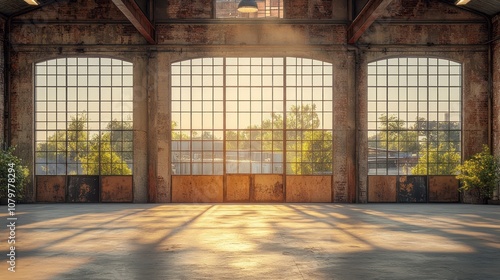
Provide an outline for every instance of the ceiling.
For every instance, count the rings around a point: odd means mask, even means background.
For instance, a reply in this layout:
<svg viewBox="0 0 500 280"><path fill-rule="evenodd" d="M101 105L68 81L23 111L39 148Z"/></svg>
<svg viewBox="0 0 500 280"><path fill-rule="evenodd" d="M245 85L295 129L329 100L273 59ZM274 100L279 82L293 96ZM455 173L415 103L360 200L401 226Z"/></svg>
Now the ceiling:
<svg viewBox="0 0 500 280"><path fill-rule="evenodd" d="M500 0L469 0L471 1L462 6L458 6L467 9L468 9L485 14L491 17L499 13L500 13ZM458 0L440 0L449 4L456 4L454 3Z"/></svg>
<svg viewBox="0 0 500 280"><path fill-rule="evenodd" d="M37 6L32 6L28 4L22 0L0 0L0 16L6 18L12 15L25 13L38 8L38 7L46 5L58 1L56 0L36 0L41 5ZM500 13L500 0L472 0L462 7L466 9L476 11L485 14L489 16L493 16ZM454 5L457 0L438 0L446 3Z"/></svg>

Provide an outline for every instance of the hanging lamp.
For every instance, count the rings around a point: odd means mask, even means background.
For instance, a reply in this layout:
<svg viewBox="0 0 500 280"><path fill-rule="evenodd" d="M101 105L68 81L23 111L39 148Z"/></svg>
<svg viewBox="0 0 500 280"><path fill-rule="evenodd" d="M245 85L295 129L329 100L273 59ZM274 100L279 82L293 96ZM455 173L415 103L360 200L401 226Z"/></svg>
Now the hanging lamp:
<svg viewBox="0 0 500 280"><path fill-rule="evenodd" d="M258 11L258 7L256 1L254 0L241 0L239 4L237 10L242 13L253 13Z"/></svg>

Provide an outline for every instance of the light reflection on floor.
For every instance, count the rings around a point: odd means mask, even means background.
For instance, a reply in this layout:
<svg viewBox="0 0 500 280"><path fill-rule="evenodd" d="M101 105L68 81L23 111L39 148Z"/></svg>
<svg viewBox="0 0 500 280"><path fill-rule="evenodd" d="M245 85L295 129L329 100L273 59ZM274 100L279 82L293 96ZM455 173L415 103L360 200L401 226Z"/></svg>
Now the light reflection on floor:
<svg viewBox="0 0 500 280"><path fill-rule="evenodd" d="M19 205L16 233L17 257L15 279L244 279L368 279L372 278L389 279L486 279L500 275L500 208L495 206L451 204L207 204L40 204L36 205ZM0 279L12 279L7 269L5 263L0 273ZM7 214L1 213L0 218L6 220ZM3 238L4 248L9 248Z"/></svg>

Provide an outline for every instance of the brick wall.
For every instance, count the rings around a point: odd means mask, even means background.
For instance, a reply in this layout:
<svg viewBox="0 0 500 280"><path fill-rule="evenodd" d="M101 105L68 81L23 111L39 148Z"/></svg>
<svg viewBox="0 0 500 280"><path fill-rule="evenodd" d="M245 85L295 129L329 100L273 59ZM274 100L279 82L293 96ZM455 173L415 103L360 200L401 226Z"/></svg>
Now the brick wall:
<svg viewBox="0 0 500 280"><path fill-rule="evenodd" d="M4 142L4 104L5 82L4 77L5 77L4 73L5 69L4 44L3 38L4 40L5 26L5 20L4 20L0 18L0 39L1 37L0 44L0 149L3 148Z"/></svg>
<svg viewBox="0 0 500 280"><path fill-rule="evenodd" d="M487 39L487 30L482 18L454 7L434 1L412 0L394 0L388 7L383 17L372 25L360 39L357 46L347 46L346 41L348 23L341 22L349 17L345 1L301 0L285 1L285 22L256 21L252 23L211 20L213 0L180 1L176 0L157 2L154 18L162 23L156 26L158 45L149 45L111 1L99 0L92 1L76 0L55 3L14 19L12 29L12 100L13 110L11 123L13 143L19 145L26 160L33 161L33 102L32 65L39 61L62 56L111 56L134 62L134 71L140 76L134 77L135 111L134 115L135 133L140 141L135 149L134 184L149 188L149 201L170 202L169 133L169 64L174 61L207 56L297 56L323 60L334 64L335 138L334 202L353 202L357 192L359 202L366 202L367 158L366 64L374 60L397 56L427 56L451 59L464 65L464 153L466 157L479 150L481 144L487 142L487 46L483 44ZM499 132L499 116L495 115L497 140ZM495 96L499 96L500 87L496 82ZM446 24L446 20L469 22ZM500 63L498 54L495 61L497 70ZM500 46L495 45L496 53L500 53ZM500 81L498 70L495 80ZM497 112L500 106L496 100ZM500 29L496 20L496 30Z"/></svg>
<svg viewBox="0 0 500 280"><path fill-rule="evenodd" d="M500 156L500 40L493 41L493 107L493 150L496 155ZM493 18L493 31L492 38L498 38L500 35L500 15Z"/></svg>
<svg viewBox="0 0 500 280"><path fill-rule="evenodd" d="M384 15L369 28L359 40L360 53L357 70L358 116L358 147L359 151L358 182L359 200L365 203L367 192L368 157L367 148L367 99L366 68L368 63L376 60L393 57L411 56L416 57L422 56L448 59L463 64L463 157L467 158L481 150L482 143L488 143L488 46L484 44L488 39L487 25L484 18L464 11L451 5L446 5L437 1L403 0L394 0L387 8ZM453 20L453 23L446 24L446 20Z"/></svg>

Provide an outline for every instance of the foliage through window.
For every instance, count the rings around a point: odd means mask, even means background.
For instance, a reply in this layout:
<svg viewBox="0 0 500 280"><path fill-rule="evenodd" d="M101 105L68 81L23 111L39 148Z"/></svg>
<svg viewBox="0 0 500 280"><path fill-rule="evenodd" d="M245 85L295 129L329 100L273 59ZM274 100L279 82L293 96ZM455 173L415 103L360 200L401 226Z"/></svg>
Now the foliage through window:
<svg viewBox="0 0 500 280"><path fill-rule="evenodd" d="M258 9L258 12L252 13L241 13L237 11L238 5L241 0L216 0L216 18L234 18L239 19L243 18L248 19L257 18L261 19L265 18L270 19L283 18L283 0L258 0L256 1Z"/></svg>
<svg viewBox="0 0 500 280"><path fill-rule="evenodd" d="M131 175L133 166L133 87L132 64L121 60L106 58L61 58L37 63L35 67L35 123L36 175Z"/></svg>
<svg viewBox="0 0 500 280"><path fill-rule="evenodd" d="M368 162L370 175L449 175L454 174L457 166L461 161L461 89L462 72L460 64L448 60L432 58L393 58L372 62L368 66Z"/></svg>
<svg viewBox="0 0 500 280"><path fill-rule="evenodd" d="M331 64L315 60L289 57L275 57L273 58L205 58L182 61L172 64L172 152L173 174L273 173L278 174L330 174L332 170L332 131L333 119L332 115L333 99L332 87L333 79Z"/></svg>

